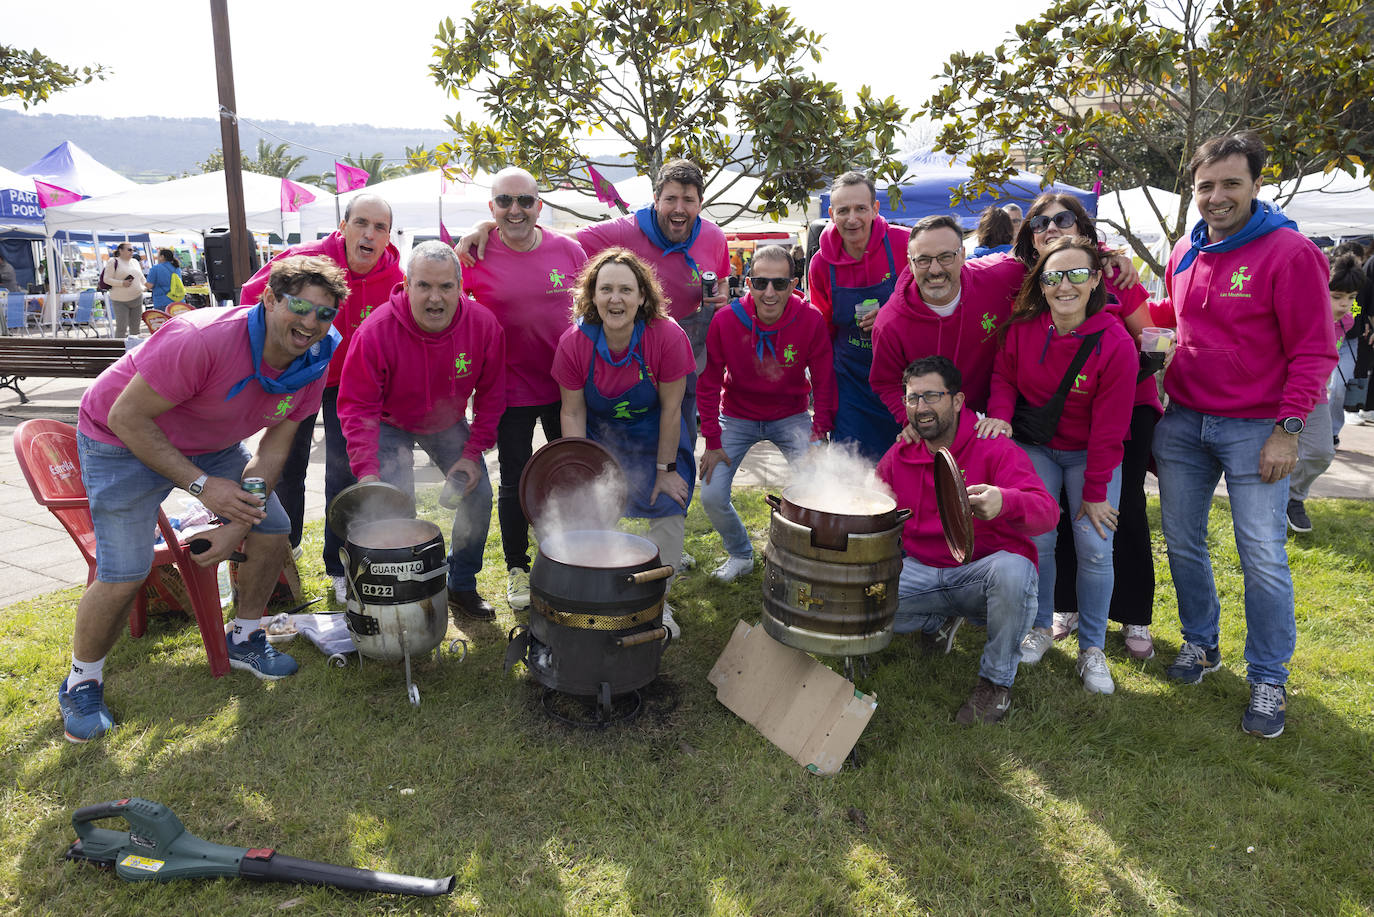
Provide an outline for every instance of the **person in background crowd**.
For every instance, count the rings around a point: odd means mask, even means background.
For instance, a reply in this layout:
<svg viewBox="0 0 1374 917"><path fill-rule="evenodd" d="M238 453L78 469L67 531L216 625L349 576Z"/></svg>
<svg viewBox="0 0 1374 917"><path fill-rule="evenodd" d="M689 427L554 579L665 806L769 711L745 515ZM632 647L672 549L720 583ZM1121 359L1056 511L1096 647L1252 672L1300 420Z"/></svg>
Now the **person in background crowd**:
<svg viewBox="0 0 1374 917"><path fill-rule="evenodd" d="M1177 339L1164 383L1171 401L1153 437L1163 526L1184 641L1167 674L1180 683L1193 684L1220 667L1220 607L1207 539L1212 493L1225 474L1237 549L1243 559L1249 699L1241 724L1243 731L1265 738L1278 737L1285 727L1287 666L1296 644L1293 586L1285 546L1289 477L1297 460L1298 438L1334 366L1326 258L1279 210L1257 198L1267 151L1257 137L1249 133L1215 136L1202 144L1188 163L1200 220L1174 247L1165 277L1169 298L1152 310L1158 325L1177 324Z"/></svg>
<svg viewBox="0 0 1374 917"><path fill-rule="evenodd" d="M1298 460L1291 475L1290 492L1286 510L1288 528L1297 533L1312 532L1313 525L1305 507L1312 483L1328 469L1335 456L1336 437L1333 430L1334 416L1339 412L1343 415L1343 401L1345 386L1341 373L1343 365L1348 373L1353 370L1353 347L1347 347L1346 334L1352 325L1350 317L1359 289L1364 285L1365 277L1358 258L1352 254L1345 254L1331 262L1329 285L1331 312L1334 325L1333 332L1338 358L1337 366L1331 375L1326 392L1313 409L1299 438ZM1339 379L1339 397L1336 392Z"/></svg>
<svg viewBox="0 0 1374 917"><path fill-rule="evenodd" d="M726 583L754 569L754 549L731 499L731 483L741 463L754 444L770 440L794 466L813 441L823 441L832 428L836 406L833 358L827 328L819 313L796 295L792 259L785 248L772 244L756 251L748 280L751 291L715 315L708 334L706 366L698 382L698 412L707 446L700 467L702 505L721 538L728 557L711 575ZM814 420L807 411L808 399L814 395L816 410Z"/></svg>
<svg viewBox="0 0 1374 917"><path fill-rule="evenodd" d="M959 369L946 357L934 354L912 362L903 373L904 399L917 440L899 439L878 464L877 474L894 492L898 506L913 512L903 525L903 558L894 633L920 633L926 650L948 654L956 632L965 617L987 628L987 639L980 660L977 685L955 716L960 725L998 722L1008 711L1020 656L1019 642L1035 616L1036 577L1034 536L1053 531L1058 505L1045 489L1025 453L1004 437L986 438L975 436L976 417L964 402ZM962 564L956 561L945 542L935 490L934 457L941 448L950 450L964 478L973 520L973 554Z"/></svg>
<svg viewBox="0 0 1374 917"><path fill-rule="evenodd" d="M796 281L796 292L803 293L807 288L806 278L807 274L807 268L805 250L801 244L794 244L790 252L794 267L794 277Z"/></svg>
<svg viewBox="0 0 1374 917"><path fill-rule="evenodd" d="M873 331L880 307L893 295L909 233L904 227L891 225L880 215L874 182L863 174L852 170L837 177L832 184L830 206L831 224L821 232L818 251L812 256L808 276L809 300L828 323L833 342L838 404L832 442L854 443L863 456L875 462L890 448L900 429L900 422L892 417L869 382L874 353ZM894 388L901 371L894 373Z"/></svg>
<svg viewBox="0 0 1374 917"><path fill-rule="evenodd" d="M648 535L664 560L682 557L686 514L695 478L695 463L682 405L687 377L695 366L686 334L668 315L662 291L652 268L632 251L619 247L602 250L585 264L574 293L574 327L563 334L554 358L553 375L560 387L562 403L561 424L565 437L586 437L609 448L628 478L629 494L625 516L649 519ZM665 600L662 620L675 639L681 632Z"/></svg>
<svg viewBox="0 0 1374 917"><path fill-rule="evenodd" d="M1139 362L1133 341L1116 316L1106 311L1102 278L1104 260L1094 241L1080 237L1065 237L1050 244L1027 272L995 366L987 417L977 423L979 436L1016 435L1049 493L1067 492L1078 558L1077 589L1080 608L1078 672L1088 692L1113 694L1114 685L1104 654L1106 628L1113 583L1112 542L1117 523L1120 494L1120 467ZM1050 646L1056 575L1054 530L1036 536L1039 576L1037 613L1021 644L1021 662L1035 665ZM1077 369L1050 439L1040 443L1011 422L1020 401L1035 409L1049 402L1085 348L1087 360Z"/></svg>
<svg viewBox="0 0 1374 917"><path fill-rule="evenodd" d="M1011 251L1014 237L1012 219L1005 209L989 205L981 214L976 232L977 244L970 258L978 258L991 254Z"/></svg>
<svg viewBox="0 0 1374 917"><path fill-rule="evenodd" d="M146 278L134 252L133 246L127 242L119 244L113 256L106 261L102 273L102 279L110 288L108 292L110 307L115 319L115 339L122 339L137 332L143 309L142 297L145 290Z"/></svg>
<svg viewBox="0 0 1374 917"><path fill-rule="evenodd" d="M14 267L0 254L0 287L10 292L23 292L23 288L19 285Z"/></svg>
<svg viewBox="0 0 1374 917"><path fill-rule="evenodd" d="M1014 240L1020 234L1023 221L1023 210L1017 203L1009 203L1002 208L1007 212L1012 221L1012 236Z"/></svg>
<svg viewBox="0 0 1374 917"><path fill-rule="evenodd" d="M1332 421L1333 444L1339 449L1341 431L1347 422L1362 423L1357 412L1351 413L1345 410L1348 384L1361 377L1357 372L1362 351L1374 334L1365 319L1367 297L1374 297L1374 277L1370 276L1374 268L1374 258L1363 264L1366 254L1365 247L1353 242L1345 242L1333 248L1329 256L1333 264L1344 255L1353 256L1360 267L1363 279L1352 300L1350 315L1343 321L1342 339L1339 343L1338 364L1328 388L1329 404Z"/></svg>
<svg viewBox="0 0 1374 917"><path fill-rule="evenodd" d="M1352 378L1367 379L1374 375L1374 304L1374 270L1374 244L1371 244L1367 259L1362 266L1367 279L1358 296L1359 307L1355 314L1355 322L1351 332L1356 342L1356 365ZM1368 394L1362 409L1355 413L1354 422L1361 424L1374 424L1374 385L1370 385Z"/></svg>
<svg viewBox="0 0 1374 917"><path fill-rule="evenodd" d="M275 260L302 254L325 256L345 270L349 291L334 326L341 336L340 348L330 367L323 399L325 462L324 492L326 507L340 491L356 482L349 468L348 454L337 411L338 388L353 335L372 310L388 301L394 287L404 281L398 250L390 243L392 209L381 197L364 192L350 199L338 229L323 239L290 247L254 275L243 287L240 300L245 305L257 303ZM301 422L276 490L291 521L291 543L294 550L299 546L303 529L306 478L316 419L314 415ZM325 525L322 558L326 573L331 576L336 602L345 603L347 588L340 556L341 540Z"/></svg>
<svg viewBox="0 0 1374 917"><path fill-rule="evenodd" d="M536 224L543 207L534 175L515 167L500 170L493 178L489 208L497 228L488 240L485 258L463 272L464 290L494 314L505 332L507 387L506 408L496 429L500 480L497 496L497 512L507 576L507 601L512 610L525 609L530 603L529 522L520 506L519 483L524 468L532 456L535 424L541 424L547 442L561 437L559 389L550 372L559 338L570 326L573 287L586 257L578 242L556 233L546 232Z"/></svg>
<svg viewBox="0 0 1374 917"><path fill-rule="evenodd" d="M342 272L327 259L302 257L276 261L260 305L252 308L192 311L166 322L153 337L102 372L81 400L77 437L80 465L95 534L96 572L76 611L71 671L57 692L66 736L72 742L88 742L115 727L103 697L103 668L153 562L157 512L173 488L182 487L227 523L203 535L211 546L193 557L201 566L215 566L242 545L246 558L239 567L236 617L226 637L230 665L271 681L295 673L297 662L269 645L259 622L285 557L289 523L271 487L283 463L297 424L319 408L327 366L339 338L330 324L347 289ZM245 475L265 478L270 493L265 503L240 485ZM254 455L241 441L265 429Z"/></svg>
<svg viewBox="0 0 1374 917"><path fill-rule="evenodd" d="M167 247L158 250L159 261L148 273L145 288L151 292L153 308L165 311L172 301L169 296L172 276L181 277L180 264L174 252Z"/></svg>

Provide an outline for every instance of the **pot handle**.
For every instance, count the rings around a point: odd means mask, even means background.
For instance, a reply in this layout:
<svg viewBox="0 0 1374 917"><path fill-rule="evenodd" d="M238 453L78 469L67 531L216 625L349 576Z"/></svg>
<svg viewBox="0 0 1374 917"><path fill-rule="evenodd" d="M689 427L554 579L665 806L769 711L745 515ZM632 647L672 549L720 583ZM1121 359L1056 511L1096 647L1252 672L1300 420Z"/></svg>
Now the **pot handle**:
<svg viewBox="0 0 1374 917"><path fill-rule="evenodd" d="M897 524L901 524L908 520L913 514L913 510L909 508L902 508L897 510L895 517L895 521Z"/></svg>
<svg viewBox="0 0 1374 917"><path fill-rule="evenodd" d="M661 627L615 639L616 647L630 647L662 640L669 634L665 627Z"/></svg>
<svg viewBox="0 0 1374 917"><path fill-rule="evenodd" d="M765 495L765 501L775 510L780 510L781 500L779 496L771 494Z"/></svg>
<svg viewBox="0 0 1374 917"><path fill-rule="evenodd" d="M675 568L671 565L665 565L625 576L624 581L626 585L637 585L664 579L674 574Z"/></svg>

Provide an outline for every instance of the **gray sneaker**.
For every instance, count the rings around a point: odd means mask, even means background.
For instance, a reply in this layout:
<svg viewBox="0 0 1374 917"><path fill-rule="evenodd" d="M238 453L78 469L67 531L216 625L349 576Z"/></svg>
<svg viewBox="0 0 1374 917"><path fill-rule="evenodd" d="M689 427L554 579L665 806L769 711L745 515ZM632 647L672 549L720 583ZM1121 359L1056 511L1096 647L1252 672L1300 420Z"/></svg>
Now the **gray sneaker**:
<svg viewBox="0 0 1374 917"><path fill-rule="evenodd" d="M1114 685L1105 656L1101 648L1095 647L1088 647L1079 652L1076 670L1082 679L1085 690L1091 693L1110 694L1114 693Z"/></svg>
<svg viewBox="0 0 1374 917"><path fill-rule="evenodd" d="M1038 663L1053 643L1053 638L1051 634L1039 629L1032 628L1023 639L1020 646L1021 650L1021 664L1032 665Z"/></svg>
<svg viewBox="0 0 1374 917"><path fill-rule="evenodd" d="M963 616L952 616L946 618L937 630L933 632L921 632L921 646L929 654L948 655L951 651L955 636L964 621Z"/></svg>

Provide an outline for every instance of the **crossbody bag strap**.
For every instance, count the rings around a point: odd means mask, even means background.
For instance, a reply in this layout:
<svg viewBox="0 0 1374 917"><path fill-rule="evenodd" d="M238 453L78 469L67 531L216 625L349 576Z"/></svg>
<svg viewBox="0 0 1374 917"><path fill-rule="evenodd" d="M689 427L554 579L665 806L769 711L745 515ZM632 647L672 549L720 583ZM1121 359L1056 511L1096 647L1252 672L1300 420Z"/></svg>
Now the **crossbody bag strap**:
<svg viewBox="0 0 1374 917"><path fill-rule="evenodd" d="M1100 330L1086 336L1083 340L1074 358L1071 362L1055 393L1050 400L1049 404L1062 406L1077 375L1085 364L1091 352L1098 344L1104 332Z"/></svg>

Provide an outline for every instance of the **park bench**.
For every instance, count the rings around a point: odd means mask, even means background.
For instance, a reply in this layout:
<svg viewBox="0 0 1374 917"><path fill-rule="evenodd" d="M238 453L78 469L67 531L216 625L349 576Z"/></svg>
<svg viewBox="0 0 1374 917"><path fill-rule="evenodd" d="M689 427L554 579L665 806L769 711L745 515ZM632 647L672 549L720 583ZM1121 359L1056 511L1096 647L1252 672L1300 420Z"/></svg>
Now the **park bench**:
<svg viewBox="0 0 1374 917"><path fill-rule="evenodd" d="M29 399L19 387L18 382L30 376L53 378L93 378L125 354L126 347L122 339L79 338L63 339L36 337L0 337L0 388L10 388L19 395L21 403L28 403Z"/></svg>

